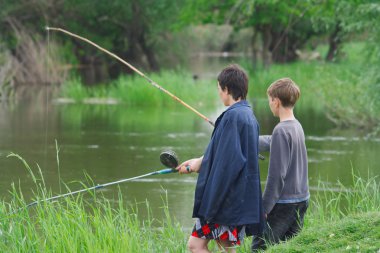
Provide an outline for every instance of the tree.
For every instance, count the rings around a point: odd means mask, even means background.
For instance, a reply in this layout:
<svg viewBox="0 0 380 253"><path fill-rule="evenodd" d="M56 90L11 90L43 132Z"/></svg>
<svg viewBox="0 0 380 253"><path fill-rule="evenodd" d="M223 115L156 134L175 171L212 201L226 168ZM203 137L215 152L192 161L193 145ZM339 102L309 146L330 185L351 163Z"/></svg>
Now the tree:
<svg viewBox="0 0 380 253"><path fill-rule="evenodd" d="M335 0L324 0L322 3L321 8L312 18L312 22L315 30L319 33L328 35L328 44L329 48L325 58L326 61L331 62L336 61L339 57L341 53L341 47L347 36L347 33L344 31L343 26L344 13L342 11L343 1Z"/></svg>
<svg viewBox="0 0 380 253"><path fill-rule="evenodd" d="M204 23L226 23L231 24L236 30L250 26L253 30L252 47L255 56L257 49L257 39L261 37L263 63L267 67L272 61L279 62L285 62L294 61L296 58L295 50L302 47L308 40L312 36L315 34L310 21L310 17L317 7L312 0L299 1L293 0L263 0L237 1L233 0L215 1L197 0L188 4L183 13L182 16L186 23L192 23L200 21Z"/></svg>
<svg viewBox="0 0 380 253"><path fill-rule="evenodd" d="M175 1L163 0L159 1L149 0L128 0L100 1L84 0L80 1L70 0L22 0L14 1L0 0L1 11L0 16L0 33L13 55L18 55L17 44L21 42L17 40L11 23L18 23L41 41L48 39L44 26L61 27L85 37L106 48L135 65L154 71L159 70L159 65L156 59L155 46L156 41L161 39L162 33L168 30L178 17L177 13L182 1ZM106 74L115 77L125 71L130 71L92 47L72 38L53 34L53 39L63 44L70 42L76 57L81 66L96 65L106 65ZM93 71L91 80L96 78L100 71Z"/></svg>
<svg viewBox="0 0 380 253"><path fill-rule="evenodd" d="M343 29L348 33L365 33L366 37L366 67L367 71L364 72L362 78L367 90L367 101L369 109L369 114L373 116L374 121L378 124L380 120L378 116L380 113L380 74L379 70L380 64L380 43L379 45L380 37L380 2L373 0L356 0L358 1L353 1L342 7L342 11L345 12ZM378 127L377 131L380 132L380 128Z"/></svg>

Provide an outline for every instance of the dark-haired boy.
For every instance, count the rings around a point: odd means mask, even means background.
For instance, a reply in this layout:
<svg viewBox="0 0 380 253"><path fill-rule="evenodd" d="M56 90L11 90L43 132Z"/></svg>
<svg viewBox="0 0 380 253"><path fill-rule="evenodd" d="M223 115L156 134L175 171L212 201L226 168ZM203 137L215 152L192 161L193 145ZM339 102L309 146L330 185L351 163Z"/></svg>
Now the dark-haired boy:
<svg viewBox="0 0 380 253"><path fill-rule="evenodd" d="M248 76L236 65L232 65L222 70L218 77L218 93L224 105L229 107L218 118L208 147L202 157L189 160L181 164L178 168L180 173L199 172L195 191L193 216L196 220L194 228L188 242L188 246L191 252L209 252L207 245L210 240L215 240L221 248L229 252L235 252L234 246L239 245L246 234L252 234L257 235L261 233L264 223L258 161L258 148L259 126L251 108L246 100L246 96L248 92Z"/></svg>
<svg viewBox="0 0 380 253"><path fill-rule="evenodd" d="M271 244L291 238L299 232L302 228L305 213L308 207L308 201L310 196L308 185L308 164L304 133L302 126L295 117L293 111L294 106L300 95L299 87L289 78L284 78L276 81L269 86L267 92L270 109L275 116L280 118L280 122L276 126L273 131L271 138L266 138L266 142L270 144L270 158L267 181L263 197L263 201L264 211L267 216L267 226L262 237L253 237L252 250L265 249L267 243Z"/></svg>

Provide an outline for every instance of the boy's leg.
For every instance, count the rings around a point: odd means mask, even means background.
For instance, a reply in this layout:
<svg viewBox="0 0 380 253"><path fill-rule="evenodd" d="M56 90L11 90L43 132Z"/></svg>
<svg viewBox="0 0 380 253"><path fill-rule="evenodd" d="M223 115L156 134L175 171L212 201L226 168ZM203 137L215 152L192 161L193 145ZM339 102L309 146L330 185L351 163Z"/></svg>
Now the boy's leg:
<svg viewBox="0 0 380 253"><path fill-rule="evenodd" d="M264 250L266 249L265 240L263 237L263 235L259 235L261 236L254 236L252 240L252 244L251 248L252 252L258 252L260 250Z"/></svg>
<svg viewBox="0 0 380 253"><path fill-rule="evenodd" d="M285 235L285 239L288 239L293 237L300 232L303 226L304 221L304 217L308 207L308 201L303 201L305 202L296 203L298 204L296 212L296 221L291 225L289 229L286 233Z"/></svg>
<svg viewBox="0 0 380 253"><path fill-rule="evenodd" d="M216 240L217 243L219 248L222 252L235 253L236 253L236 249L234 245L229 241L221 240Z"/></svg>
<svg viewBox="0 0 380 253"><path fill-rule="evenodd" d="M252 252L256 252L259 250L265 250L267 246L266 244L275 244L280 242L280 241L285 239L285 235L289 228L296 220L294 215L292 215L295 211L295 207L291 205L285 204L276 204L272 210L267 217L267 225L264 229L263 235L258 237L254 237L252 243Z"/></svg>
<svg viewBox="0 0 380 253"><path fill-rule="evenodd" d="M264 237L267 242L274 243L278 243L285 239L285 235L288 230L290 226L296 222L296 217L294 216L295 210L295 206L291 204L276 204L272 210L268 215L267 221L268 225L268 229L266 229L264 233Z"/></svg>
<svg viewBox="0 0 380 253"><path fill-rule="evenodd" d="M188 241L188 249L193 253L207 253L211 252L209 251L207 246L209 241L208 239L202 239L197 237L191 236L190 237Z"/></svg>

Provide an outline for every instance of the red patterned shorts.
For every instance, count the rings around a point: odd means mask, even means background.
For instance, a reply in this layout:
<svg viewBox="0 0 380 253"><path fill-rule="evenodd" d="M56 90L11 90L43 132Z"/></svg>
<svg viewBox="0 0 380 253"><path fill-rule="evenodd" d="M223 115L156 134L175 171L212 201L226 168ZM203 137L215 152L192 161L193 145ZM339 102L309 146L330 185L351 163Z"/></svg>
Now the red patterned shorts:
<svg viewBox="0 0 380 253"><path fill-rule="evenodd" d="M209 239L227 241L231 242L234 245L240 245L245 237L245 225L239 226L230 226L220 225L216 223L207 222L197 218L191 235L198 238L205 239Z"/></svg>

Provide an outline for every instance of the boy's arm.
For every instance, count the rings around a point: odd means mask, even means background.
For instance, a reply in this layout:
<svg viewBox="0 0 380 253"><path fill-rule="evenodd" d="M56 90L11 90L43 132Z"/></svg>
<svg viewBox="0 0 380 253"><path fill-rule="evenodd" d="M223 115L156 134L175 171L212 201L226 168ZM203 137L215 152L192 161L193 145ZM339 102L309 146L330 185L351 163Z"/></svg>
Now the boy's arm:
<svg viewBox="0 0 380 253"><path fill-rule="evenodd" d="M270 160L269 164L268 175L266 185L263 196L263 200L264 212L268 214L272 210L274 206L280 198L284 187L284 182L288 169L290 158L290 148L289 143L285 134L277 133L272 135L271 146Z"/></svg>
<svg viewBox="0 0 380 253"><path fill-rule="evenodd" d="M272 136L270 135L260 135L259 138L259 152L268 151L270 151L270 147L271 141Z"/></svg>

